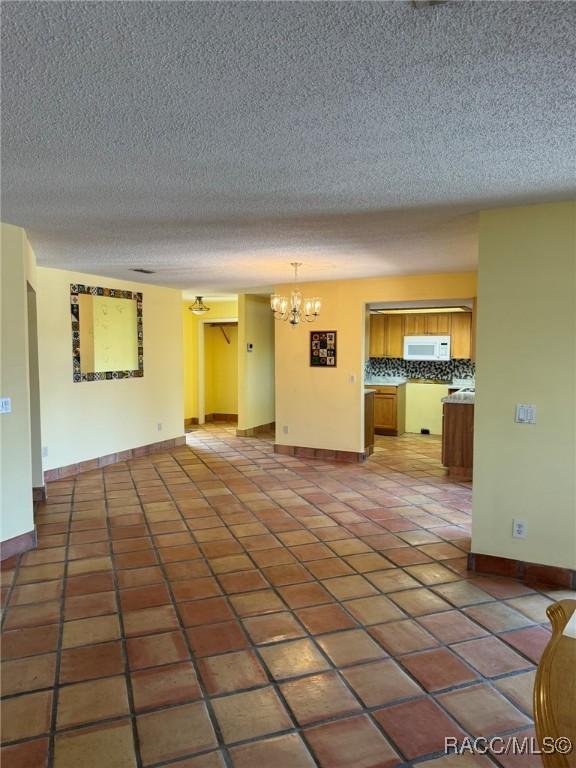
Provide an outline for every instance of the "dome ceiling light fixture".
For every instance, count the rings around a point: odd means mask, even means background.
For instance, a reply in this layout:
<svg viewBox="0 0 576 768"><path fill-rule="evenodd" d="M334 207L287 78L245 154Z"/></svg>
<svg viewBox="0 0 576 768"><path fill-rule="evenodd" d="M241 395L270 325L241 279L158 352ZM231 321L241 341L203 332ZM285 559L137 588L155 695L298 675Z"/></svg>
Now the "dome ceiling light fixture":
<svg viewBox="0 0 576 768"><path fill-rule="evenodd" d="M275 294L271 295L271 308L275 319L289 322L294 327L302 322L314 322L319 315L321 307L321 301L318 297L310 298L303 298L301 292L295 288L291 292L290 297L282 296ZM291 265L294 269L294 282L297 283L298 279L298 267L302 266L302 263L296 262L291 262Z"/></svg>
<svg viewBox="0 0 576 768"><path fill-rule="evenodd" d="M203 301L203 296L196 296L194 302L189 308L192 313L196 315L201 315L210 310L210 306L209 308Z"/></svg>

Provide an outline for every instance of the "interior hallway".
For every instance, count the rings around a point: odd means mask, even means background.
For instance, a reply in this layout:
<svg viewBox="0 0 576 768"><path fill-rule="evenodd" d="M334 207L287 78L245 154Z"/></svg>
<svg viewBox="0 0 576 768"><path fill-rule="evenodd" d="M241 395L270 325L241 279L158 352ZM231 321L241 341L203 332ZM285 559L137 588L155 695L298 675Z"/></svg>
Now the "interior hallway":
<svg viewBox="0 0 576 768"><path fill-rule="evenodd" d="M464 764L457 758L441 758L445 736L531 734L531 693L535 664L549 636L545 608L567 592L496 577L473 577L465 571L470 519L470 486L447 481L439 461L439 440L418 437L378 438L376 454L364 465L334 464L273 454L271 439L237 438L231 424L214 424L188 433L188 445L49 484L48 502L38 509L39 548L2 565L4 614L2 727L4 768L53 765L62 768L127 768L160 764L194 768L273 766L277 768L371 768L428 763L435 768ZM495 757L497 765L540 766L539 757ZM465 765L494 765L488 757L476 757Z"/></svg>

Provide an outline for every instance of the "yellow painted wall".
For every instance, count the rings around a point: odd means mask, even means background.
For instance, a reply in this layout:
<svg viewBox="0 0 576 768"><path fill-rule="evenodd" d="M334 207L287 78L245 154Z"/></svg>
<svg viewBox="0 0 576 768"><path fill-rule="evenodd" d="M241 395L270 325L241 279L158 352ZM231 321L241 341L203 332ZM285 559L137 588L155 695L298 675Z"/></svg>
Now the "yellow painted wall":
<svg viewBox="0 0 576 768"><path fill-rule="evenodd" d="M270 307L269 296L244 295L239 297L239 409L238 428L242 431L275 422L275 322ZM247 344L253 344L253 351L247 352Z"/></svg>
<svg viewBox="0 0 576 768"><path fill-rule="evenodd" d="M181 291L98 276L38 267L38 310L40 378L43 444L49 449L44 462L44 470L63 466L155 442L174 438L183 435L183 385ZM72 379L72 356L70 306L70 284L79 282L88 285L142 291L143 297L144 377L74 383Z"/></svg>
<svg viewBox="0 0 576 768"><path fill-rule="evenodd" d="M443 409L442 398L448 396L448 386L429 383L410 383L406 384L406 417L405 428L406 432L419 434L423 428L429 429L431 435L442 435L442 421Z"/></svg>
<svg viewBox="0 0 576 768"><path fill-rule="evenodd" d="M299 285L304 296L319 296L323 302L321 315L315 324L292 327L286 322L276 322L276 441L280 444L358 452L363 451L363 379L365 335L365 305L370 302L473 298L476 294L476 273L446 273L328 282ZM337 331L338 360L336 369L312 369L309 365L309 334L312 329ZM289 295L292 285L276 286L276 293Z"/></svg>
<svg viewBox="0 0 576 768"><path fill-rule="evenodd" d="M96 296L92 296L93 303L94 355L94 371L105 371L136 370L138 366L137 304L136 300Z"/></svg>
<svg viewBox="0 0 576 768"><path fill-rule="evenodd" d="M0 540L5 541L34 529L32 494L33 481L31 453L31 429L28 345L28 315L27 282L34 288L36 283L36 268L34 255L23 229L11 225L1 224L0 276L0 396L12 398L12 413L0 415L0 493L1 523Z"/></svg>
<svg viewBox="0 0 576 768"><path fill-rule="evenodd" d="M568 202L485 211L480 218L474 485L472 551L549 565L576 568L576 202ZM538 421L534 426L514 423L515 403L536 404ZM511 535L513 517L527 521L527 539L514 539Z"/></svg>
<svg viewBox="0 0 576 768"><path fill-rule="evenodd" d="M197 316L188 310L193 301L189 300L182 302L181 307L183 331L183 371L184 393L184 415L185 419L198 418L198 393L199 376L198 343L199 325L203 320L234 319L238 317L238 299L224 301L206 300L206 302L210 307L210 312L203 316ZM205 316L209 314L209 318Z"/></svg>
<svg viewBox="0 0 576 768"><path fill-rule="evenodd" d="M205 329L205 414L217 413L230 414L238 414L238 326L227 325L222 328L231 343L227 342L220 327L207 325Z"/></svg>

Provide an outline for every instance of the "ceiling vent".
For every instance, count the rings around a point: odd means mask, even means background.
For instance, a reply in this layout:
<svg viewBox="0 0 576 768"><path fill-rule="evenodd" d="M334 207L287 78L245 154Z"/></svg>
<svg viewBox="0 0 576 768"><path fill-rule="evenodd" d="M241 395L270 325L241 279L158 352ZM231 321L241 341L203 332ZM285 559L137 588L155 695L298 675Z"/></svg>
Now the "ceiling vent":
<svg viewBox="0 0 576 768"><path fill-rule="evenodd" d="M134 268L129 271L131 271L143 274L154 274L157 272L154 270L152 270L144 268Z"/></svg>
<svg viewBox="0 0 576 768"><path fill-rule="evenodd" d="M445 4L449 1L447 0L411 0L412 6L416 9L424 9L422 8L437 6Z"/></svg>

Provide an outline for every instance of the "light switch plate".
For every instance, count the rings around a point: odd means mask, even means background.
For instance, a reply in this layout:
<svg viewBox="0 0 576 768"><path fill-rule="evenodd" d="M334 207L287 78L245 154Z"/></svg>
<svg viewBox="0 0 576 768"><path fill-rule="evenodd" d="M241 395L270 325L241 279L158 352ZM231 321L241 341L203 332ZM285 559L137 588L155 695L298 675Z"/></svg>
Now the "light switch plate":
<svg viewBox="0 0 576 768"><path fill-rule="evenodd" d="M12 409L11 398L0 398L0 413L4 414L7 413L11 413Z"/></svg>
<svg viewBox="0 0 576 768"><path fill-rule="evenodd" d="M536 406L532 404L517 404L515 414L515 423L536 424Z"/></svg>

